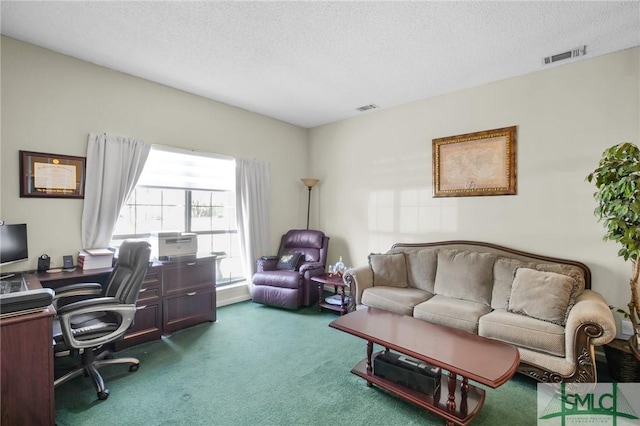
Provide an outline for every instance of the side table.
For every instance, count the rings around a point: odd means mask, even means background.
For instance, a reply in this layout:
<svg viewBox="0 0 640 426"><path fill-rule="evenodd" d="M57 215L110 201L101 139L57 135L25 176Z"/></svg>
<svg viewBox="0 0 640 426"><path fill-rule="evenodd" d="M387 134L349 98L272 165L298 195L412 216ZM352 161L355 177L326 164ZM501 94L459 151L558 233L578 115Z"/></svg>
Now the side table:
<svg viewBox="0 0 640 426"><path fill-rule="evenodd" d="M634 383L640 381L640 363L633 353L633 349L629 340L621 339L616 338L603 346L607 363L607 368L612 379L617 382Z"/></svg>
<svg viewBox="0 0 640 426"><path fill-rule="evenodd" d="M341 276L334 276L327 274L312 277L311 280L317 283L318 295L318 309L320 312L323 308L338 312L342 315L348 313L349 297L345 295L345 290L348 286L343 280ZM340 304L335 304L329 303L324 299L323 294L324 287L326 284L334 287L334 295L340 295Z"/></svg>

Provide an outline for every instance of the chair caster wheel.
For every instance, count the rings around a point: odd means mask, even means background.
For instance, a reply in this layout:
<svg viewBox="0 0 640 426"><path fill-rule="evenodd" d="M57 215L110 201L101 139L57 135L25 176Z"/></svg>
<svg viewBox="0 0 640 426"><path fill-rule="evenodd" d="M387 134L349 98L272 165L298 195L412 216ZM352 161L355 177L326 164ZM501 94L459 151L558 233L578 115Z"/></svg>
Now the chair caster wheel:
<svg viewBox="0 0 640 426"><path fill-rule="evenodd" d="M130 372L134 372L138 370L139 368L139 364L134 364L130 366L129 369Z"/></svg>
<svg viewBox="0 0 640 426"><path fill-rule="evenodd" d="M104 389L104 391L98 392L97 395L99 400L106 400L109 396L109 391L108 389Z"/></svg>

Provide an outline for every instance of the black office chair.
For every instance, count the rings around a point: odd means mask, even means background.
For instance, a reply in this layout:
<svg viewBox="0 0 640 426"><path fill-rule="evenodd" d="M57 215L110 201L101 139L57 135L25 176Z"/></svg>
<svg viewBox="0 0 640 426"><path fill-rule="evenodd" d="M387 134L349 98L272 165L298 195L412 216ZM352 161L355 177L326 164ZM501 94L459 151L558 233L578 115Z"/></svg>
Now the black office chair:
<svg viewBox="0 0 640 426"><path fill-rule="evenodd" d="M101 285L94 283L71 284L56 290L57 315L54 321L53 330L56 354L74 354L81 353L81 364L74 369L54 381L55 387L82 374L91 377L96 388L98 398L103 401L109 397L109 390L105 388L104 381L96 369L103 365L125 363L130 364L129 371L136 371L139 366L139 359L127 358L112 359L108 344L122 338L133 322L138 294L147 271L151 251L149 242L137 240L126 240L120 247L117 262L108 278L104 292ZM93 298L77 301L61 306L61 299L72 296L93 296Z"/></svg>

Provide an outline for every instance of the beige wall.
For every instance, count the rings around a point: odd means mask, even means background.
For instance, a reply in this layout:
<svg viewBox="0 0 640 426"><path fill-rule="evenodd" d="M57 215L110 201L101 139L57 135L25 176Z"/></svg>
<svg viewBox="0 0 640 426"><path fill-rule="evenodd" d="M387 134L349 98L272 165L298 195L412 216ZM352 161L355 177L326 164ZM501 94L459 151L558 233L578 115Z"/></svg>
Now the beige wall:
<svg viewBox="0 0 640 426"><path fill-rule="evenodd" d="M588 264L594 273L594 287L613 304L626 304L629 266L616 256L616 244L602 242L603 228L594 218L593 187L584 180L606 147L625 140L640 143L640 49L636 48L389 109L367 113L360 117L306 130L265 117L2 37L1 89L2 125L0 217L5 221L29 223L30 267L35 268L37 255L47 253L60 265L62 255L79 251L82 200L25 199L18 196L18 149L85 156L88 132L106 132L142 138L155 143L269 161L272 175L271 199L272 245L276 249L280 233L294 226L305 227L307 191L298 180L305 175L322 179L312 192L311 227L323 229L331 238L329 262L334 263L341 254L348 265L365 265L369 252L384 252L395 242L467 239L488 241L528 251L580 260ZM494 197L432 198L431 139L513 125L518 125L518 195Z"/></svg>
<svg viewBox="0 0 640 426"><path fill-rule="evenodd" d="M307 191L300 181L308 169L307 130L298 127L65 56L2 36L1 50L1 125L1 175L0 218L10 223L27 222L29 232L29 266L23 263L8 266L5 271L37 267L37 256L47 252L52 258L52 266L61 266L63 254L76 254L81 247L80 231L82 200L69 199L19 198L18 150L22 150L82 156L86 155L87 136L91 132L104 132L140 138L155 143L239 157L253 158L270 163L272 188L271 199L272 244L275 250L284 230L306 224Z"/></svg>
<svg viewBox="0 0 640 426"><path fill-rule="evenodd" d="M588 264L594 273L593 288L604 293L611 303L627 304L630 266L618 259L616 244L602 242L603 228L594 217L593 187L584 179L596 166L605 147L624 141L640 142L639 61L640 49L636 48L442 96L390 109L371 112L360 117L315 128L310 131L312 171L321 180L320 226L332 237L330 262L335 262L340 254L350 266L366 264L369 252L386 252L394 242L419 242L458 239L487 241L537 253L580 260ZM517 164L518 194L513 196L450 198L432 198L432 139L513 125L518 125Z"/></svg>

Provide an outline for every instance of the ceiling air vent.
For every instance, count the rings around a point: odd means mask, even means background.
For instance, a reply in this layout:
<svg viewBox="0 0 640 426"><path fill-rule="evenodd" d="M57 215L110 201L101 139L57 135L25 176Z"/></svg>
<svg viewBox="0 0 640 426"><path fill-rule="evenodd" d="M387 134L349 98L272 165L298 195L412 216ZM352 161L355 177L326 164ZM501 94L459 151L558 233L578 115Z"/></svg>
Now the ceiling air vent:
<svg viewBox="0 0 640 426"><path fill-rule="evenodd" d="M546 57L542 59L543 65L547 65L563 60L572 58L586 55L586 45L584 45L573 49L569 51Z"/></svg>
<svg viewBox="0 0 640 426"><path fill-rule="evenodd" d="M377 105L373 104L369 104L369 105L362 106L358 108L357 107L357 111L363 112L369 110L379 108Z"/></svg>

